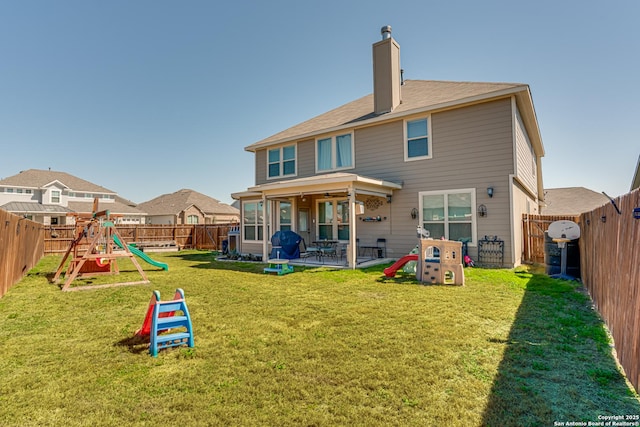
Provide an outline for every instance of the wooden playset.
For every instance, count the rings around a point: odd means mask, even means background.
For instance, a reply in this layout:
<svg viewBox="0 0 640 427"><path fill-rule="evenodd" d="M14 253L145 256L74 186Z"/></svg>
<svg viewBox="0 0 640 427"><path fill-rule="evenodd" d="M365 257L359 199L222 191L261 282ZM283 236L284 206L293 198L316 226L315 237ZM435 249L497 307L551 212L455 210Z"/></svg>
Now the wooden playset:
<svg viewBox="0 0 640 427"><path fill-rule="evenodd" d="M146 274L127 245L123 241L111 219L113 217L108 210L97 212L98 199L94 199L92 215L70 214L75 217L74 237L60 263L52 280L55 284L59 280L68 259L71 259L64 274L65 280L62 291L70 291L149 283ZM119 274L118 258L129 258L141 276L142 281L97 285L70 287L75 278L100 275L112 275Z"/></svg>

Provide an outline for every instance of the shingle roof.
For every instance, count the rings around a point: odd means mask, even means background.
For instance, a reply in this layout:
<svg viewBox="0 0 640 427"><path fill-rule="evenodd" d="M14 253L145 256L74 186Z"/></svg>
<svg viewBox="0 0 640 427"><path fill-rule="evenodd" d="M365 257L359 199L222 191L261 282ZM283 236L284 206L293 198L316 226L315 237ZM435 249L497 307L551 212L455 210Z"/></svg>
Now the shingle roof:
<svg viewBox="0 0 640 427"><path fill-rule="evenodd" d="M139 216L145 215L145 212L135 207L119 202L117 199L115 202L103 203L99 203L98 208L100 210L108 210L112 214L118 214L141 215ZM93 202L81 202L69 201L68 204L69 208L78 213L88 213L92 212L93 206Z"/></svg>
<svg viewBox="0 0 640 427"><path fill-rule="evenodd" d="M206 214L221 215L239 215L239 210L229 205L222 203L216 199L190 189L182 189L172 193L162 195L144 203L140 203L137 208L144 211L149 215L176 215L193 205L197 206L201 210Z"/></svg>
<svg viewBox="0 0 640 427"><path fill-rule="evenodd" d="M478 98L485 98L523 91L528 91L528 85L519 83L454 82L450 81L406 80L401 89L402 103L391 112L380 115L373 114L374 107L373 94L368 95L308 120L246 147L247 152L264 146L306 136L310 136L320 132L346 126L362 125L370 121L398 118L413 112L425 111L470 102Z"/></svg>
<svg viewBox="0 0 640 427"><path fill-rule="evenodd" d="M29 169L12 176L0 180L0 186L9 186L37 188L41 188L46 185L57 180L69 188L74 191L113 194L117 194L113 191L74 176L64 172L47 170Z"/></svg>
<svg viewBox="0 0 640 427"><path fill-rule="evenodd" d="M609 202L609 200L605 195L583 187L569 187L565 188L544 189L544 202L546 206L541 209L541 214L546 215L578 215L585 212L588 212Z"/></svg>

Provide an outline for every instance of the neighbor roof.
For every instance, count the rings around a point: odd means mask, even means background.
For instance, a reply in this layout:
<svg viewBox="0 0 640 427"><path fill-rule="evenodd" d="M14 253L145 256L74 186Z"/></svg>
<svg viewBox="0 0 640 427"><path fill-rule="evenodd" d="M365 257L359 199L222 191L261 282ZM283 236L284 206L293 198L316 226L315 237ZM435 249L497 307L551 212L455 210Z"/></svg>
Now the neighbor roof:
<svg viewBox="0 0 640 427"><path fill-rule="evenodd" d="M133 206L120 202L117 199L113 202L98 203L98 210L108 210L112 214L146 215L143 211ZM93 202L81 202L69 201L67 206L75 212L82 213L91 213L93 208Z"/></svg>
<svg viewBox="0 0 640 427"><path fill-rule="evenodd" d="M138 209L144 210L149 215L165 215L169 214L176 215L188 208L194 205L206 214L229 215L239 215L239 210L216 199L190 189L182 189L172 193L162 195L151 200L137 205Z"/></svg>
<svg viewBox="0 0 640 427"><path fill-rule="evenodd" d="M546 206L542 208L541 213L544 215L578 215L582 213L588 212L609 202L609 200L605 195L583 187L568 187L564 188L545 189L544 194L544 201Z"/></svg>
<svg viewBox="0 0 640 427"><path fill-rule="evenodd" d="M60 205L41 204L36 202L17 202L13 201L0 206L0 208L6 211L16 213L55 213L64 214L68 213L73 212L72 210Z"/></svg>
<svg viewBox="0 0 640 427"><path fill-rule="evenodd" d="M29 169L12 176L0 180L0 186L7 187L13 186L40 189L53 182L57 181L74 191L111 194L117 194L113 191L74 176L64 172L47 170Z"/></svg>
<svg viewBox="0 0 640 427"><path fill-rule="evenodd" d="M391 112L379 115L373 114L374 102L373 93L306 121L246 147L245 150L253 152L260 148L300 139L313 137L320 134L348 128L358 127L398 118L412 114L438 110L510 95L515 95L537 155L545 155L542 143L528 85L519 83L456 82L448 81L415 80L406 80L401 89L402 103Z"/></svg>

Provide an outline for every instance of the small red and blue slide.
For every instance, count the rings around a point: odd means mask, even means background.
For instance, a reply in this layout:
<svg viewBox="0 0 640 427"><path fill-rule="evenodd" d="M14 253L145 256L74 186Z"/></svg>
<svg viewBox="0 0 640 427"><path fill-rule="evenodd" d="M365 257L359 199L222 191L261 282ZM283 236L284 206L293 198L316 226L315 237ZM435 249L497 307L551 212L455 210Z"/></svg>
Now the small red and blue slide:
<svg viewBox="0 0 640 427"><path fill-rule="evenodd" d="M408 261L418 261L418 254L409 254L404 256L397 261L393 264L383 270L386 277L395 277L396 272L405 265Z"/></svg>

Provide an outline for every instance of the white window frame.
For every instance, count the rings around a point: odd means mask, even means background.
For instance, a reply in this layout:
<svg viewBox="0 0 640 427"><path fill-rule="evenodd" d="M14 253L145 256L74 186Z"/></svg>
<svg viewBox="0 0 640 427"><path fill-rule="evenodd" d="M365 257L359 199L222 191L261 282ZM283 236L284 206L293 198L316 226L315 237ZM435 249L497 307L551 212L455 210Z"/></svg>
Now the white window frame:
<svg viewBox="0 0 640 427"><path fill-rule="evenodd" d="M297 158L298 151L297 148L297 144L291 144L278 147L271 147L266 149L266 180L276 179L284 177L293 177L297 176L298 159ZM291 174L284 174L284 165L285 161L283 158L283 152L284 148L288 148L293 146L294 152L294 172ZM269 167L272 163L269 158L269 152L275 150L279 150L279 169L280 173L278 175L270 176L270 169Z"/></svg>
<svg viewBox="0 0 640 427"><path fill-rule="evenodd" d="M288 226L290 230L294 231L293 216L294 212L293 211L293 203L290 201L278 201L277 204L278 211L277 224L277 230L282 231L282 225ZM290 215L289 222L287 223L283 221L282 212L282 206L283 202L289 204L289 210Z"/></svg>
<svg viewBox="0 0 640 427"><path fill-rule="evenodd" d="M50 203L53 204L60 204L62 200L62 191L60 190L51 190L50 193ZM57 201L54 201L55 196L53 195L57 193Z"/></svg>
<svg viewBox="0 0 640 427"><path fill-rule="evenodd" d="M268 233L267 223L265 225L265 206L261 206L263 200L259 199L253 200L247 200L242 202L241 230L242 236L242 241L246 243L254 243L263 242L263 240ZM260 222L260 215L257 215L255 223L251 224L246 224L244 219L245 215L245 208L247 204L256 204L256 213L262 212L262 222ZM256 239L247 240L245 230L246 226L251 226L255 227L255 231ZM259 234L258 230L261 225L263 234L262 239L258 238Z"/></svg>
<svg viewBox="0 0 640 427"><path fill-rule="evenodd" d="M449 227L448 204L448 196L452 194L471 194L471 240L467 244L474 247L477 246L477 219L476 196L476 189L472 188L468 188L464 189L460 189L431 191L423 191L418 193L419 217L419 224L422 225L425 223L425 218L423 218L423 196L444 195L444 219L442 222L444 225L445 238L449 240Z"/></svg>
<svg viewBox="0 0 640 427"><path fill-rule="evenodd" d="M425 116L417 117L410 119L405 119L403 122L403 133L404 155L405 162L412 161L430 159L433 157L432 144L432 124L431 114ZM408 146L409 141L408 137L408 133L407 129L410 122L420 121L421 120L427 120L427 155L423 156L409 157Z"/></svg>
<svg viewBox="0 0 640 427"><path fill-rule="evenodd" d="M199 222L199 217L200 216L191 214L187 216L187 224L198 224ZM195 219L195 223L194 221Z"/></svg>
<svg viewBox="0 0 640 427"><path fill-rule="evenodd" d="M315 173L323 173L340 170L355 169L355 140L354 131L349 132L342 132L316 138L314 150L315 164ZM347 166L339 167L336 166L337 156L336 157L337 149L337 137L350 135L351 143L351 165ZM327 169L319 169L318 147L318 143L331 138L331 167Z"/></svg>
<svg viewBox="0 0 640 427"><path fill-rule="evenodd" d="M338 213L338 204L345 204L349 210L349 206L348 199L337 197L339 198L324 198L316 200L315 213L315 234L319 240L320 238L320 225L329 226L330 224L332 232L331 240L336 240L342 242L348 242L350 238L344 239L339 239L339 230L340 226L347 226L350 234L353 229L352 225L350 222L350 216L347 211L345 222L341 222ZM330 203L332 211L331 210L332 221L328 223L322 223L321 225L319 214L320 216L320 204L324 203Z"/></svg>

